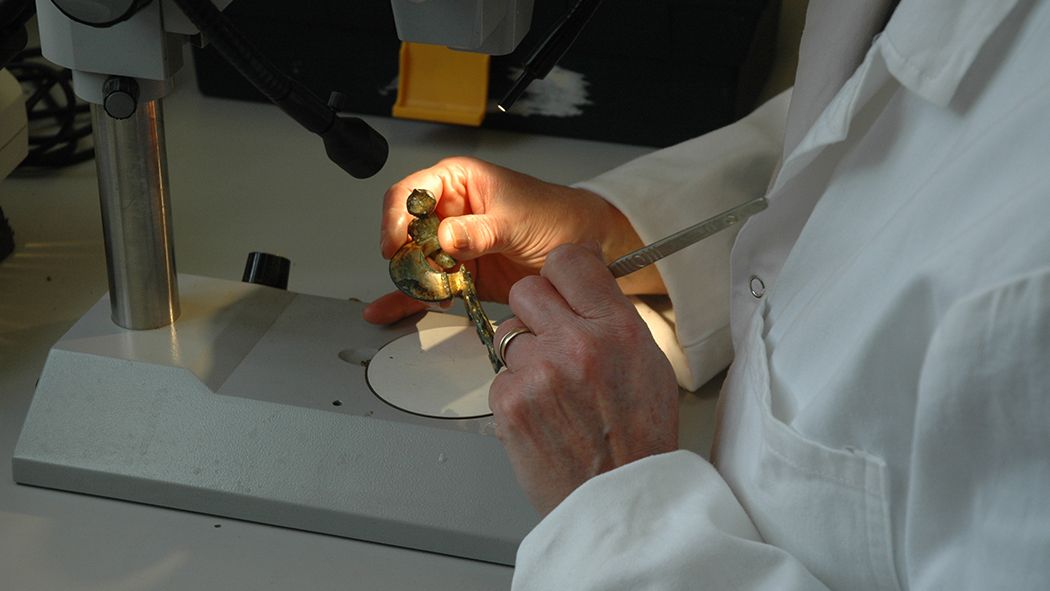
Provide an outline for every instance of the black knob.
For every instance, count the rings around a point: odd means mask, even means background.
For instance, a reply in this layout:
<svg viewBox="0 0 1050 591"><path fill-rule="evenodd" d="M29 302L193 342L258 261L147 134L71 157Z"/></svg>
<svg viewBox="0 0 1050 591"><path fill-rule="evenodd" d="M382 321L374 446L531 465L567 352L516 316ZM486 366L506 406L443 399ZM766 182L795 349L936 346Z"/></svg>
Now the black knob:
<svg viewBox="0 0 1050 591"><path fill-rule="evenodd" d="M245 266L242 281L282 289L287 289L291 262L288 258L261 252L251 252L248 256Z"/></svg>
<svg viewBox="0 0 1050 591"><path fill-rule="evenodd" d="M139 95L139 88L137 82L131 78L114 76L107 79L103 86L103 108L109 116L118 119L126 119L132 116L136 112Z"/></svg>

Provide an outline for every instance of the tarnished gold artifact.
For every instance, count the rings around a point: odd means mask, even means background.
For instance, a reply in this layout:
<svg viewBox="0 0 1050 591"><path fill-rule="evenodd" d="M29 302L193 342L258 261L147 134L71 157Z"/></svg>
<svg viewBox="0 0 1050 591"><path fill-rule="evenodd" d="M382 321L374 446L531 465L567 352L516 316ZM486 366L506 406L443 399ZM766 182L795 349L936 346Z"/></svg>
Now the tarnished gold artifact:
<svg viewBox="0 0 1050 591"><path fill-rule="evenodd" d="M468 316L472 320L481 341L486 346L493 369L498 372L502 365L496 354L493 342L494 330L493 325L482 308L471 274L453 258L441 250L437 236L437 231L440 221L435 213L436 199L430 191L423 189L414 189L408 197L406 206L409 213L416 218L410 222L408 229L409 241L399 249L391 259L389 268L392 280L400 291L418 300L432 302L444 301L456 296L463 298ZM450 271L457 266L458 270Z"/></svg>

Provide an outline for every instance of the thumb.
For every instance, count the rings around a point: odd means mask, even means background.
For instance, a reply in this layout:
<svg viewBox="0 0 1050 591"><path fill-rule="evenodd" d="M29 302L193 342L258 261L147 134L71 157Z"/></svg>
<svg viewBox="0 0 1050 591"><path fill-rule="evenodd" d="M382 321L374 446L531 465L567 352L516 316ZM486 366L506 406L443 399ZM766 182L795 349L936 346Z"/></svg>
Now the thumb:
<svg viewBox="0 0 1050 591"><path fill-rule="evenodd" d="M447 218L442 221L439 227L438 236L441 247L444 252L460 260L468 260L502 250L505 240L495 221L491 216L475 214Z"/></svg>

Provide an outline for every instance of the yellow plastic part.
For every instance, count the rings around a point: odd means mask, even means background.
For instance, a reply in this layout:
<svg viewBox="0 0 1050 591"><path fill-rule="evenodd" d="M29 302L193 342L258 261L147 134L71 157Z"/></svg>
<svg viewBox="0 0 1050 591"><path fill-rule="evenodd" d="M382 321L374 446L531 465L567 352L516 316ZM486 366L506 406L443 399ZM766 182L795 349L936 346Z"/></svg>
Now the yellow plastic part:
<svg viewBox="0 0 1050 591"><path fill-rule="evenodd" d="M479 126L484 118L488 94L489 66L490 56L485 54L456 51L442 46L403 42L400 51L400 68L398 94L393 110L393 116L401 118L416 119L473 126Z"/></svg>

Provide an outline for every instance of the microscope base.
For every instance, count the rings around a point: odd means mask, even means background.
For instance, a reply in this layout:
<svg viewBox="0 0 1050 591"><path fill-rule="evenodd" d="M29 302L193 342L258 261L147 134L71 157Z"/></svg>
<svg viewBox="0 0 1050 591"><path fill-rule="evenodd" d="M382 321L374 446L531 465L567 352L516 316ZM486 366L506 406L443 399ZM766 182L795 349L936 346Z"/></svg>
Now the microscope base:
<svg viewBox="0 0 1050 591"><path fill-rule="evenodd" d="M361 321L361 303L296 294L248 284L181 275L182 315L174 325L149 331L128 331L111 323L108 297L104 297L51 349L12 460L14 479L20 483L146 503L511 565L519 542L538 520L517 484L489 418L439 419L404 413L378 399L367 382L366 363L386 342L431 327L467 325L465 318L437 313L391 327L374 327Z"/></svg>

